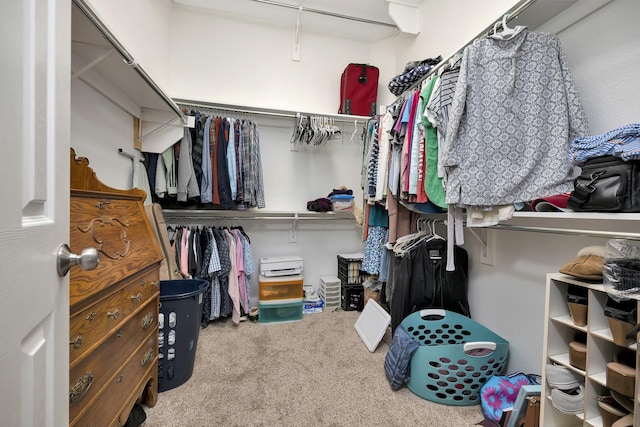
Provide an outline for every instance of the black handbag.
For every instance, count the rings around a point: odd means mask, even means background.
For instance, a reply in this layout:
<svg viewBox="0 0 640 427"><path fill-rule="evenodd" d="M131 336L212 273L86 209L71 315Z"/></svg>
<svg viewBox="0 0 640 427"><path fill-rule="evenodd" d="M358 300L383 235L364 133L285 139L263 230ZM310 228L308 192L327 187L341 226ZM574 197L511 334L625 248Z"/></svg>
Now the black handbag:
<svg viewBox="0 0 640 427"><path fill-rule="evenodd" d="M588 160L582 167L582 173L574 181L574 189L567 202L567 207L578 212L640 212L640 161L625 161L615 156L600 156Z"/></svg>

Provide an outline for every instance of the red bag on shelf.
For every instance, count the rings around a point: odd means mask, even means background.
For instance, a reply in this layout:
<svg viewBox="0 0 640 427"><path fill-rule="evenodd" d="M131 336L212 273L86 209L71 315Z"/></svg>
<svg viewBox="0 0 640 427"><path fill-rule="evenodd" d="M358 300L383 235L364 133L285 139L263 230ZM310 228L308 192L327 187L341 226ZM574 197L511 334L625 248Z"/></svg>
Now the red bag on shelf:
<svg viewBox="0 0 640 427"><path fill-rule="evenodd" d="M357 115L366 116L372 116L376 114L376 108L379 72L377 67L366 64L349 63L343 72L341 78L339 114Z"/></svg>

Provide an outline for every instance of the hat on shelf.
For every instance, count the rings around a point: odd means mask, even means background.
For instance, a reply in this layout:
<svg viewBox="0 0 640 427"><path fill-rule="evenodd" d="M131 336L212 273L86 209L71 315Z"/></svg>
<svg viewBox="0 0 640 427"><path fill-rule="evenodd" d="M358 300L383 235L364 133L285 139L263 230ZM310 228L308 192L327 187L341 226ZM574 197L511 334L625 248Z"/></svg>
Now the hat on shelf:
<svg viewBox="0 0 640 427"><path fill-rule="evenodd" d="M586 280L602 280L602 270L605 248L604 246L587 246L579 251L576 259L563 265L558 272Z"/></svg>
<svg viewBox="0 0 640 427"><path fill-rule="evenodd" d="M565 211L572 212L572 210L567 207L567 202L571 193L564 193L561 194L535 199L531 202L531 209L538 212L552 212Z"/></svg>

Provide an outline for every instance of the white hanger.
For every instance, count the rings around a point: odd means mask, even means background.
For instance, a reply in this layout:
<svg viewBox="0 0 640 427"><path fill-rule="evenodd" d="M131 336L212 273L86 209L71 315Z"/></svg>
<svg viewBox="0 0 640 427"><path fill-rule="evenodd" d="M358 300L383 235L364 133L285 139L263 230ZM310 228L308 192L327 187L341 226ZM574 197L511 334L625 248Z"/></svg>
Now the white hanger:
<svg viewBox="0 0 640 427"><path fill-rule="evenodd" d="M349 143L353 143L355 142L354 139L358 131L357 125L358 127L358 122L356 119L354 122L354 130L350 138Z"/></svg>
<svg viewBox="0 0 640 427"><path fill-rule="evenodd" d="M418 218L417 223L417 232L404 236L399 237L393 247L393 252L397 255L404 255L412 249L418 246L421 242L431 238L432 236L431 220L428 221L422 218Z"/></svg>
<svg viewBox="0 0 640 427"><path fill-rule="evenodd" d="M443 237L436 233L435 228L436 220L430 220L429 223L430 232L430 236L427 241L431 241L435 239L442 240L447 240Z"/></svg>
<svg viewBox="0 0 640 427"><path fill-rule="evenodd" d="M515 29L511 28L508 27L507 22L507 18L510 14L508 13L504 15L503 14L502 25L502 30L500 34L501 34L503 38L508 38L514 35L515 33Z"/></svg>

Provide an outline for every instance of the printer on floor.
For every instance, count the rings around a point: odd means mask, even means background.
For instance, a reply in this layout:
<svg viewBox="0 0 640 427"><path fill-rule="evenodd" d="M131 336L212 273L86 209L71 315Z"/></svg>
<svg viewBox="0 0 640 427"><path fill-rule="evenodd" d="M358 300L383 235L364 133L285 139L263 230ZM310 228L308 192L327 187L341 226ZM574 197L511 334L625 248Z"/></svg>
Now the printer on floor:
<svg viewBox="0 0 640 427"><path fill-rule="evenodd" d="M297 256L280 256L278 257L266 257L260 258L260 275L267 277L297 275L302 274L303 268L303 261L301 257Z"/></svg>

